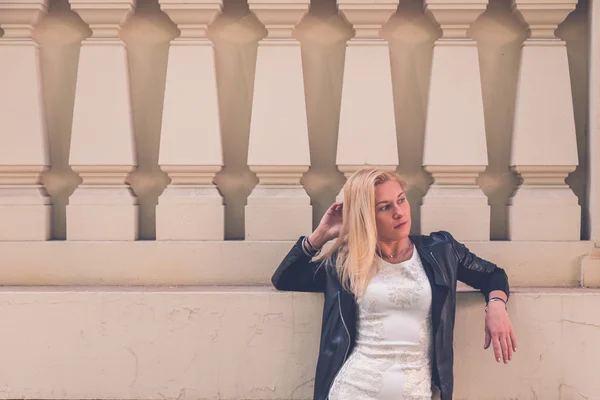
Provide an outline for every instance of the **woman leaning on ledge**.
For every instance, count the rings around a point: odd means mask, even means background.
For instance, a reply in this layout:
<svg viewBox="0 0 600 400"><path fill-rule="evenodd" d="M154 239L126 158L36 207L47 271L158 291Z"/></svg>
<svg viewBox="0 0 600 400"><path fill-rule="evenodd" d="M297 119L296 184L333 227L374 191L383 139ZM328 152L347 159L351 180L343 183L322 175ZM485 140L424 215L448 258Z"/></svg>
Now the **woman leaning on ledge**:
<svg viewBox="0 0 600 400"><path fill-rule="evenodd" d="M506 307L510 291L507 276L501 268L476 256L447 232L435 232L428 236L409 236L411 226L410 207L404 193L405 182L396 174L373 168L364 168L350 177L344 187L344 201L333 204L327 211L316 230L307 237L301 237L283 260L271 279L276 289L286 291L323 292L325 297L320 346L315 379L314 400L430 400L437 386L443 400L453 399L453 336L456 302L456 284L459 280L481 291L486 299L485 336L484 349L492 345L496 361L507 363L516 349L516 341ZM334 239L333 246L321 254L322 245Z"/></svg>

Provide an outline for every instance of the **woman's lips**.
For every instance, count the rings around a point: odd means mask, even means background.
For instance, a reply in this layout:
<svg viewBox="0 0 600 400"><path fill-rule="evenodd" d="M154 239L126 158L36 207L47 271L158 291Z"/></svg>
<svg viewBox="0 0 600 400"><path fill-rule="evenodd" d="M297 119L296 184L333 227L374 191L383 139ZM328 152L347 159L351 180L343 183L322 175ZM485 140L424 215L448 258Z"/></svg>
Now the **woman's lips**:
<svg viewBox="0 0 600 400"><path fill-rule="evenodd" d="M406 222L403 222L399 224L394 227L394 229L397 229L402 226L406 224Z"/></svg>

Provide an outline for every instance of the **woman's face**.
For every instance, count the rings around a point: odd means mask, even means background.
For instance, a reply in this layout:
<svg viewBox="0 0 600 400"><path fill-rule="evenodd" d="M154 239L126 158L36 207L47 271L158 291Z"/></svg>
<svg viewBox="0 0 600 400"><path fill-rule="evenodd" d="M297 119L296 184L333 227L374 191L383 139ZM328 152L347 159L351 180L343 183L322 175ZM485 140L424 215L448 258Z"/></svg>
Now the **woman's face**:
<svg viewBox="0 0 600 400"><path fill-rule="evenodd" d="M411 222L410 207L400 183L394 180L391 180L375 186L375 207L377 231L379 241L397 241L408 237L411 227Z"/></svg>

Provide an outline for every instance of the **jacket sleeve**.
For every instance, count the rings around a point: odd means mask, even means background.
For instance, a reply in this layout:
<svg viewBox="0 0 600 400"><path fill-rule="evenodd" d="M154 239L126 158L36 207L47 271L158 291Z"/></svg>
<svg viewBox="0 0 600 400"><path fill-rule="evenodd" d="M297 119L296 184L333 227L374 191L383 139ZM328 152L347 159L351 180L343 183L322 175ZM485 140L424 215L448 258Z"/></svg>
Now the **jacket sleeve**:
<svg viewBox="0 0 600 400"><path fill-rule="evenodd" d="M277 269L274 273L271 279L273 285L276 289L284 291L313 292L324 292L326 281L325 267L324 262L313 262L310 257L305 254L301 247L303 238L302 236L294 245L282 261Z"/></svg>
<svg viewBox="0 0 600 400"><path fill-rule="evenodd" d="M493 263L479 257L473 253L463 244L455 240L450 233L445 232L451 241L452 247L458 260L457 271L457 279L472 287L481 291L485 297L486 302L488 301L490 292L497 290L503 291L509 298L510 294L510 289L507 275L504 270Z"/></svg>

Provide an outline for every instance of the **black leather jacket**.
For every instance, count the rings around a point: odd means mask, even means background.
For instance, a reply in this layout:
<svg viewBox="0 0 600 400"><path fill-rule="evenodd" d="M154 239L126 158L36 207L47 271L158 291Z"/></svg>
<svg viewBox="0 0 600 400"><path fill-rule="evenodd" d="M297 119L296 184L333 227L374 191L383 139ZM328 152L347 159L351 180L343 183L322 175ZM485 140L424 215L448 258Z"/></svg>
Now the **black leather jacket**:
<svg viewBox="0 0 600 400"><path fill-rule="evenodd" d="M432 327L434 354L432 365L433 381L440 390L442 400L451 400L453 392L453 336L456 302L456 285L457 279L481 291L487 300L490 292L494 290L502 290L509 296L509 286L507 276L503 270L495 265L474 255L462 244L458 242L446 231L433 233L429 236L410 236L422 261L432 289ZM314 386L314 400L327 400L331 386L336 375L352 351L355 343L356 333L356 303L353 294L343 289L335 268L326 263L311 262L309 257L301 249L302 236L285 257L273 275L272 282L276 289L285 291L324 292L324 304L320 346Z"/></svg>

